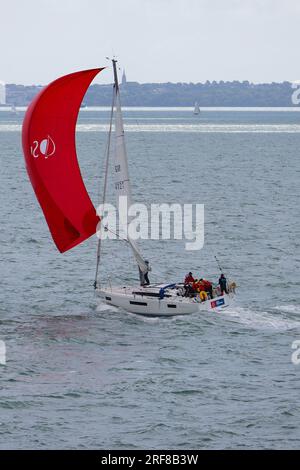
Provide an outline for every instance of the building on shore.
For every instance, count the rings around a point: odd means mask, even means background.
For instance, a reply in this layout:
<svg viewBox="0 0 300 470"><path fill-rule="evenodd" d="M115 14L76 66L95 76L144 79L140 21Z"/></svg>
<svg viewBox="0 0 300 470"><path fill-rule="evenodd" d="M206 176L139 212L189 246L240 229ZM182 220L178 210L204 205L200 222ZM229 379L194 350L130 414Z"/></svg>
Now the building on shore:
<svg viewBox="0 0 300 470"><path fill-rule="evenodd" d="M125 68L123 71L121 84L124 86L125 84L126 86L127 80L125 70Z"/></svg>
<svg viewBox="0 0 300 470"><path fill-rule="evenodd" d="M5 105L6 103L6 86L5 82L1 81L0 82L0 105Z"/></svg>

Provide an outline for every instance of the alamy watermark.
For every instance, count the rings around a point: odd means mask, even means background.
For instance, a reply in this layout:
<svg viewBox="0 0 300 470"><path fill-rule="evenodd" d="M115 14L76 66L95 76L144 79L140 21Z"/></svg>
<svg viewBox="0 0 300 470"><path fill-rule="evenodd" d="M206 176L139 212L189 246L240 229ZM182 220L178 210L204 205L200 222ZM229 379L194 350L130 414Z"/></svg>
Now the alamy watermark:
<svg viewBox="0 0 300 470"><path fill-rule="evenodd" d="M291 348L296 351L294 351L291 356L291 360L294 365L300 365L300 340L296 340L292 342Z"/></svg>
<svg viewBox="0 0 300 470"><path fill-rule="evenodd" d="M185 249L189 251L199 250L203 248L204 242L204 204L181 204L177 203L169 204L165 203L157 204L152 204L148 207L142 203L133 204L128 207L127 196L119 196L118 210L114 205L106 203L100 205L97 209L97 214L100 216L101 220L97 228L97 236L102 239L130 238L132 240L145 239L160 240L187 240L185 244Z"/></svg>
<svg viewBox="0 0 300 470"><path fill-rule="evenodd" d="M2 340L0 340L0 365L6 365L6 345L4 341Z"/></svg>
<svg viewBox="0 0 300 470"><path fill-rule="evenodd" d="M291 100L294 105L299 105L300 103L300 80L297 80L293 82L291 86L293 87L291 88L295 90L294 91L291 96Z"/></svg>

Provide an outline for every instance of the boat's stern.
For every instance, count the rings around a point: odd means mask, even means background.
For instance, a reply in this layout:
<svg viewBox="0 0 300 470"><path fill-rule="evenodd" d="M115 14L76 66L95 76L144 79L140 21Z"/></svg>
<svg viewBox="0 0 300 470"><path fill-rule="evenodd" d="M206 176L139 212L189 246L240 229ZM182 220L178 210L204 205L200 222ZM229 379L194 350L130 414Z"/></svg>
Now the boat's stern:
<svg viewBox="0 0 300 470"><path fill-rule="evenodd" d="M230 304L232 300L231 296L227 294L226 294L213 298L214 299L209 299L203 302L199 303L199 308L198 309L208 311L206 310L219 312L227 308Z"/></svg>
<svg viewBox="0 0 300 470"><path fill-rule="evenodd" d="M230 304L232 299L230 295L229 294L225 294L221 296L216 297L218 298L210 299L209 301L210 305L210 309L217 311L221 311L226 308L229 307Z"/></svg>

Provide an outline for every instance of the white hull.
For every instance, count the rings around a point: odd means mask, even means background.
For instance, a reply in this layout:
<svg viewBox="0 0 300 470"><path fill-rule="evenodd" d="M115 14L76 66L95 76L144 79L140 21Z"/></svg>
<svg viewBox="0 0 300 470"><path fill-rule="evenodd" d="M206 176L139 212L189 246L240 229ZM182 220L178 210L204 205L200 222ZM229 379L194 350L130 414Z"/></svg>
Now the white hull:
<svg viewBox="0 0 300 470"><path fill-rule="evenodd" d="M117 287L97 289L97 294L103 299L105 303L122 309L129 312L146 316L167 316L186 315L205 310L221 310L229 306L230 300L230 295L218 296L212 300L208 300L201 302L199 298L189 298L177 295L177 289L171 289L175 292L167 291L166 297L160 299L157 295L160 286L142 288L144 287Z"/></svg>

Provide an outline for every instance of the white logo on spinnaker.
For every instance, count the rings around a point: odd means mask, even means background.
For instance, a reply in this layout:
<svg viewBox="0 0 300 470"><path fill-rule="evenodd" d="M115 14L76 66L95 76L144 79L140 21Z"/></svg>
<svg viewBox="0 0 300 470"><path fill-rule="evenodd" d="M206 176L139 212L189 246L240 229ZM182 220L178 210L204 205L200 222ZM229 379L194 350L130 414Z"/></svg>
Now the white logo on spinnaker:
<svg viewBox="0 0 300 470"><path fill-rule="evenodd" d="M33 141L33 143L31 146L31 153L34 158L38 158L42 154L46 159L51 156L55 155L56 146L54 140L48 134L47 138L43 139L40 143L38 140Z"/></svg>
<svg viewBox="0 0 300 470"><path fill-rule="evenodd" d="M6 363L6 346L4 341L0 340L0 363L1 365L5 365Z"/></svg>

